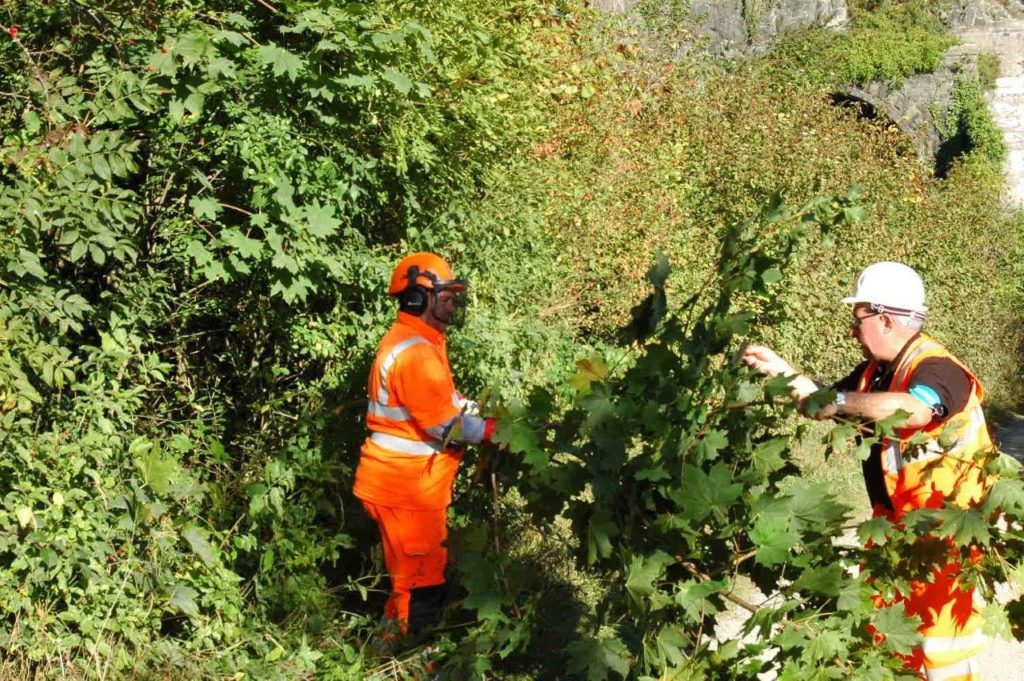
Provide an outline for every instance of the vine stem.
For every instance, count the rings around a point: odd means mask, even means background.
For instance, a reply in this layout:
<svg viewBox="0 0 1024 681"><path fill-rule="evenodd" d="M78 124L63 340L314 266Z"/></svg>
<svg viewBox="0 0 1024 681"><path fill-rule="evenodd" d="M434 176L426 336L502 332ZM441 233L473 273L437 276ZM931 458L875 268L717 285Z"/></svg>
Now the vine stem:
<svg viewBox="0 0 1024 681"><path fill-rule="evenodd" d="M692 563L677 555L673 558L689 572L703 582L712 580L709 576L703 573ZM724 598L745 609L752 613L756 613L759 609L759 607L741 598L730 592L726 592L721 594Z"/></svg>

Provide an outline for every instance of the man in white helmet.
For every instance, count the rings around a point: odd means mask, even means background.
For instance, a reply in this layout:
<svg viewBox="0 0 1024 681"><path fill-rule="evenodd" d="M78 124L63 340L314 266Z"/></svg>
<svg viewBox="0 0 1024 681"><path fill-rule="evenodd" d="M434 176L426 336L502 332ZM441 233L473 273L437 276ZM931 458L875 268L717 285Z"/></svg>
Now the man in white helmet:
<svg viewBox="0 0 1024 681"><path fill-rule="evenodd" d="M964 508L978 501L984 492L984 481L974 455L993 450L981 405L985 393L975 376L937 342L921 332L927 311L923 282L913 269L896 262L875 262L860 274L854 295L841 301L854 307L849 334L859 342L866 359L846 377L834 384L835 402L815 408L807 398L821 386L763 345L750 345L744 352L743 361L766 376L791 375L790 387L804 414L820 420L842 417L862 419L866 425L904 411L908 416L896 435L873 446L869 457L862 465L868 496L875 515L897 521L914 508L938 508L947 500ZM908 667L924 670L928 679L974 679L978 678L976 655L985 645L980 613L972 589L960 589L957 563L936 571L929 582L912 582L912 593L901 598L909 615L921 616L924 644L907 659ZM939 444L940 435L955 443L945 451ZM910 443L923 433L925 445Z"/></svg>

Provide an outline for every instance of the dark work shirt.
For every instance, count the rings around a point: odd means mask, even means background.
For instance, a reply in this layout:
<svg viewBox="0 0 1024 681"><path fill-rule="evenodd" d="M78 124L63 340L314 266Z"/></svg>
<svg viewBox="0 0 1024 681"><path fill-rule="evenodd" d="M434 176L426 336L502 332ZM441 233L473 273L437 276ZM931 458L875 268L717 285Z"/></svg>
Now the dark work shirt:
<svg viewBox="0 0 1024 681"><path fill-rule="evenodd" d="M964 370L952 360L945 358L930 358L921 362L912 375L909 387L912 391L917 386L927 387L938 399L938 403L932 406L933 418L932 423L939 423L946 420L951 415L962 411L966 406L972 391L971 382ZM870 456L861 464L871 507L881 505L893 511L892 505L885 486L881 463L882 444L874 444L871 449ZM898 366L906 347L916 340L914 336L893 363L882 363L876 371L868 392L887 392L891 382L894 368ZM849 375L832 386L838 391L856 391L863 373L869 362L860 363Z"/></svg>

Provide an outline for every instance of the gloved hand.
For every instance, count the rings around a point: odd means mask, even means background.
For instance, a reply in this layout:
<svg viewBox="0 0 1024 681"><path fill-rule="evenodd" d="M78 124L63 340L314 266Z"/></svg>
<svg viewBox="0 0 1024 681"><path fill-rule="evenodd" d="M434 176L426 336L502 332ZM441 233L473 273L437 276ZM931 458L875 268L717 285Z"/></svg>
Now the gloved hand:
<svg viewBox="0 0 1024 681"><path fill-rule="evenodd" d="M483 442L492 443L492 437L495 431L496 425L496 419L489 417L484 419L484 427Z"/></svg>

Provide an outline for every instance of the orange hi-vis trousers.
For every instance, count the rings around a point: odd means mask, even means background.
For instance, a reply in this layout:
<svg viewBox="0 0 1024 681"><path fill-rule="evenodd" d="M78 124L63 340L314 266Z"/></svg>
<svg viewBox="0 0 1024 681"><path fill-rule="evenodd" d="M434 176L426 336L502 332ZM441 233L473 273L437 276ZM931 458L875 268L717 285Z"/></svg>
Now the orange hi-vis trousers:
<svg viewBox="0 0 1024 681"><path fill-rule="evenodd" d="M362 499L363 506L369 515L377 524L381 534L385 564L391 580L391 594L385 606L384 615L395 622L400 629L405 631L410 620L410 603L412 590L445 584L444 571L447 559L447 550L443 544L447 538L446 509L420 510L411 510L386 507Z"/></svg>
<svg viewBox="0 0 1024 681"><path fill-rule="evenodd" d="M923 637L923 643L906 661L906 667L924 671L923 677L929 681L977 681L981 679L977 655L987 646L987 638L982 629L984 623L974 589L963 589L958 578L959 564L952 563L939 570L934 570L932 582L911 581L911 591L903 600L907 614L920 617L923 623L919 630Z"/></svg>

